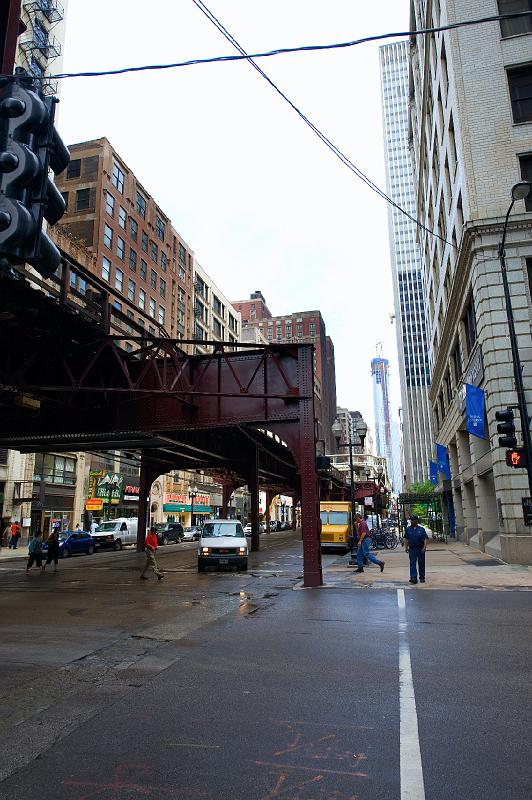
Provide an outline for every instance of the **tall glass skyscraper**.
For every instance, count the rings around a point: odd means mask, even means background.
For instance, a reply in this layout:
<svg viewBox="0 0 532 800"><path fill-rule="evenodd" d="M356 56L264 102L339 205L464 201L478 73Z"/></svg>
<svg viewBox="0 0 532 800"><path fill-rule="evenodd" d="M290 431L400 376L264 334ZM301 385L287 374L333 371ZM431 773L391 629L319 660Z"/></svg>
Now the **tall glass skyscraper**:
<svg viewBox="0 0 532 800"><path fill-rule="evenodd" d="M397 209L389 204L388 210L390 252L392 269L403 422L403 441L404 483L406 487L414 482L427 480L429 476L429 462L432 456L432 432L431 413L428 396L430 380L423 288L422 264L418 250L416 225ZM416 213L415 194L409 148L408 125L408 42L402 41L380 47L381 83L387 193L395 202L415 217Z"/></svg>
<svg viewBox="0 0 532 800"><path fill-rule="evenodd" d="M391 417L389 385L389 360L379 356L371 360L371 369L373 385L373 391L375 426L375 447L377 456L386 458L387 462L388 473L394 494L402 490L402 478L400 468L400 458L396 448L398 423L393 421Z"/></svg>

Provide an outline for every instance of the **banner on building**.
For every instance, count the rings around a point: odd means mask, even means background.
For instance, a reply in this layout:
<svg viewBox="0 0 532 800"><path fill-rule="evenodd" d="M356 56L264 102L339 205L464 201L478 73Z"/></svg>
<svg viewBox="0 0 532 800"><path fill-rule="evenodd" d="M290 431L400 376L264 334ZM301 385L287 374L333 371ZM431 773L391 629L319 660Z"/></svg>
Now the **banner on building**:
<svg viewBox="0 0 532 800"><path fill-rule="evenodd" d="M430 480L432 484L437 485L439 482L438 468L438 464L430 460L429 470L430 476Z"/></svg>
<svg viewBox="0 0 532 800"><path fill-rule="evenodd" d="M436 454L438 470L440 472L444 475L447 480L451 480L451 475L448 455L446 446L442 444L436 443Z"/></svg>
<svg viewBox="0 0 532 800"><path fill-rule="evenodd" d="M471 434L480 438L485 438L485 428L484 424L485 414L485 395L484 390L469 383L466 386L466 430Z"/></svg>

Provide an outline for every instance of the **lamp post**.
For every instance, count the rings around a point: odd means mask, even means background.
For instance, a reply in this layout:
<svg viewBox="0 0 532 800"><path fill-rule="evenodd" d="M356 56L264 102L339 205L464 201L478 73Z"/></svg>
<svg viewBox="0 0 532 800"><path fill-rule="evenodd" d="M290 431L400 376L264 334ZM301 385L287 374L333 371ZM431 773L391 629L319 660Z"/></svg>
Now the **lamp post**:
<svg viewBox="0 0 532 800"><path fill-rule="evenodd" d="M530 497L532 497L532 444L530 432L530 425L523 382L522 371L516 334L507 274L505 254L505 246L508 222L510 214L516 201L526 199L532 195L532 183L528 181L521 181L513 186L511 192L511 202L506 214L501 241L498 248L506 309L511 347L514 377L524 446L526 456L529 491Z"/></svg>
<svg viewBox="0 0 532 800"><path fill-rule="evenodd" d="M189 487L188 494L189 498L191 502L191 527L195 526L194 525L193 515L194 511L194 500L198 493L198 488L194 485Z"/></svg>

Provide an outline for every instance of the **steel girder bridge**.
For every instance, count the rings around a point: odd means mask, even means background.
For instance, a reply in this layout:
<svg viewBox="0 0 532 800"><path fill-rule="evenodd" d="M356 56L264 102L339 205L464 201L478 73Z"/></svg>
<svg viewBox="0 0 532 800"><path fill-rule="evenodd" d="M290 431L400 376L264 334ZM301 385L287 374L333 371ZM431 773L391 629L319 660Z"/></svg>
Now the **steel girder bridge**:
<svg viewBox="0 0 532 800"><path fill-rule="evenodd" d="M322 585L319 521L320 476L316 463L312 344L256 345L203 341L210 353L191 355L183 350L184 340L173 340L160 328L155 335L144 332L154 321L131 304L140 325L127 316L128 303L122 296L64 253L59 274L47 282L19 267L0 274L0 446L27 452L67 452L123 449L140 451L140 480L138 549L143 549L150 488L156 477L172 470L202 470L222 485L225 513L232 491L247 483L252 499L252 550L259 548L259 486L266 491L269 500L278 493L290 494L301 503L305 587ZM328 495L345 496L347 489L341 477L329 471L321 476Z"/></svg>

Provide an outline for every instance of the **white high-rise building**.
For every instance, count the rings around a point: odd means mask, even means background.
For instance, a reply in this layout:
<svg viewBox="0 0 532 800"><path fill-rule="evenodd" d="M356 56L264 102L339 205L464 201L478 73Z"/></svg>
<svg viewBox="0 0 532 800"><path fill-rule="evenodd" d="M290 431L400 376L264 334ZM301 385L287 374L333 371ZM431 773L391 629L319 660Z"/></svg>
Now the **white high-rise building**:
<svg viewBox="0 0 532 800"><path fill-rule="evenodd" d="M402 484L399 465L399 470L395 469L394 456L393 431L394 424L391 417L389 377L389 360L379 356L371 360L371 369L373 385L374 414L375 418L375 447L377 456L386 458L388 475L392 485L392 492L397 493L402 490Z"/></svg>
<svg viewBox="0 0 532 800"><path fill-rule="evenodd" d="M401 396L403 413L403 445L404 482L406 486L429 478L429 463L433 449L431 415L428 393L430 378L423 293L422 264L418 249L416 225L395 207L388 205L389 237L393 284ZM408 45L406 40L380 47L381 84L387 194L400 206L415 217L416 203L408 136ZM395 472L401 472L401 458L395 457Z"/></svg>

